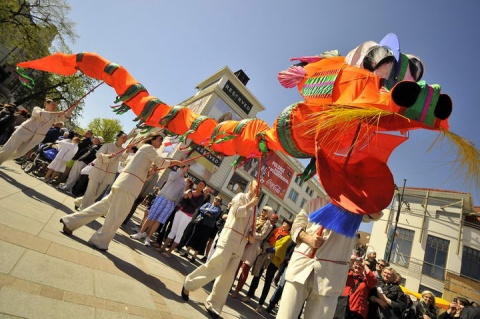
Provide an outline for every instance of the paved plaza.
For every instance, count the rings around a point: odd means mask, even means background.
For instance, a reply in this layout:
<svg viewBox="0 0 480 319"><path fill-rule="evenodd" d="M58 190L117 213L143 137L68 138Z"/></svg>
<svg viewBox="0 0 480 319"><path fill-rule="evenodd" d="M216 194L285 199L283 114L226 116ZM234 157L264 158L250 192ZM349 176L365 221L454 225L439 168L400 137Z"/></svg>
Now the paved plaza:
<svg viewBox="0 0 480 319"><path fill-rule="evenodd" d="M65 236L61 231L60 217L74 212L73 198L32 176L25 174L14 161L7 161L0 168L0 318L184 318L204 318L208 316L203 304L211 288L211 284L190 294L190 302L184 302L179 295L185 275L191 272L196 266L175 254L168 259L156 251L128 237L132 232L130 226L118 231L107 252L100 252L88 245L87 241L103 222L101 218L75 231L72 237ZM221 318L273 318L268 313L258 314L254 311L257 303L245 304L229 297ZM132 221L138 223L143 213L139 207ZM257 296L261 293L263 279L257 290ZM249 278L244 289L248 289Z"/></svg>

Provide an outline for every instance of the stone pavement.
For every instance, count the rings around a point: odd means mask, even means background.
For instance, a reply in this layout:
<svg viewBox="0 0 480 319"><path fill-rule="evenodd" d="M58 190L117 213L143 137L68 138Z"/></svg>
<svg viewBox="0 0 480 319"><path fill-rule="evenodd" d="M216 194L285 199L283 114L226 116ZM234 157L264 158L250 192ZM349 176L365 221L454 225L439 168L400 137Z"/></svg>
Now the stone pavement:
<svg viewBox="0 0 480 319"><path fill-rule="evenodd" d="M211 288L211 284L190 294L190 302L184 302L179 295L185 275L191 272L195 266L177 255L167 258L139 242L127 237L133 232L129 229L119 229L107 252L99 252L88 245L87 241L103 222L101 218L77 230L71 238L62 234L59 220L63 215L73 213L73 198L23 172L20 166L13 161L7 161L0 168L0 318L197 318L208 318L203 304ZM261 315L253 311L257 304L254 300L248 305L229 297L221 315L222 318L273 318L264 311ZM138 222L142 213L139 208L133 219ZM257 290L257 296L261 293L263 279ZM251 279L247 279L246 290ZM270 296L275 290L271 287Z"/></svg>

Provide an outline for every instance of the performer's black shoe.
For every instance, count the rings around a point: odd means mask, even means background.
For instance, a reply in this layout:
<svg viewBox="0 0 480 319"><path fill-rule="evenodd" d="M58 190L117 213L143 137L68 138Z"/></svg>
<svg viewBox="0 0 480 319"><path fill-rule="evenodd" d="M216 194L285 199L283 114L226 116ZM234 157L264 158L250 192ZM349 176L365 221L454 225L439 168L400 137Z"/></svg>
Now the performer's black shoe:
<svg viewBox="0 0 480 319"><path fill-rule="evenodd" d="M74 232L67 228L67 227L62 219L60 219L60 223L64 224L63 225L63 227L62 231L65 235L70 236L73 234L73 233Z"/></svg>
<svg viewBox="0 0 480 319"><path fill-rule="evenodd" d="M97 250L103 252L105 252L109 249L107 248L103 248L99 247L94 243L89 241L88 244L93 248Z"/></svg>
<svg viewBox="0 0 480 319"><path fill-rule="evenodd" d="M218 319L220 318L219 314L218 314L211 310L207 308L206 307L207 312L212 319Z"/></svg>
<svg viewBox="0 0 480 319"><path fill-rule="evenodd" d="M189 295L185 293L185 290L183 286L182 285L181 296L184 301L189 301Z"/></svg>

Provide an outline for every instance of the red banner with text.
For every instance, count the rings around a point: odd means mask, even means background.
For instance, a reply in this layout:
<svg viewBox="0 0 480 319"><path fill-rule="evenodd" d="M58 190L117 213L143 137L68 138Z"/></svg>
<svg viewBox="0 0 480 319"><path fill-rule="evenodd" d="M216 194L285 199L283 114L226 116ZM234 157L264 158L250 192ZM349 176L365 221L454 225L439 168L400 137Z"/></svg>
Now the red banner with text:
<svg viewBox="0 0 480 319"><path fill-rule="evenodd" d="M289 185L294 175L294 170L290 168L282 158L274 152L269 154L267 158L262 160L262 166L259 171L259 158L254 158L252 159L244 165L244 170L257 180L258 173L260 172L260 183L263 187L268 189L279 198L283 200Z"/></svg>

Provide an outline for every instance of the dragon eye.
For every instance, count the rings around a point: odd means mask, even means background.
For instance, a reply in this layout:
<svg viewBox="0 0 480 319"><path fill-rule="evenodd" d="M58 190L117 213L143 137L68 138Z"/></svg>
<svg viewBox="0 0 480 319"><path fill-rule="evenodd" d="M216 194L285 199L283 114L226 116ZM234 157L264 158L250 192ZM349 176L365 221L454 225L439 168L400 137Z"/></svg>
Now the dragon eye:
<svg viewBox="0 0 480 319"><path fill-rule="evenodd" d="M447 119L450 115L452 111L452 101L450 97L448 95L444 94L440 94L434 112L435 117L441 120L443 120Z"/></svg>

